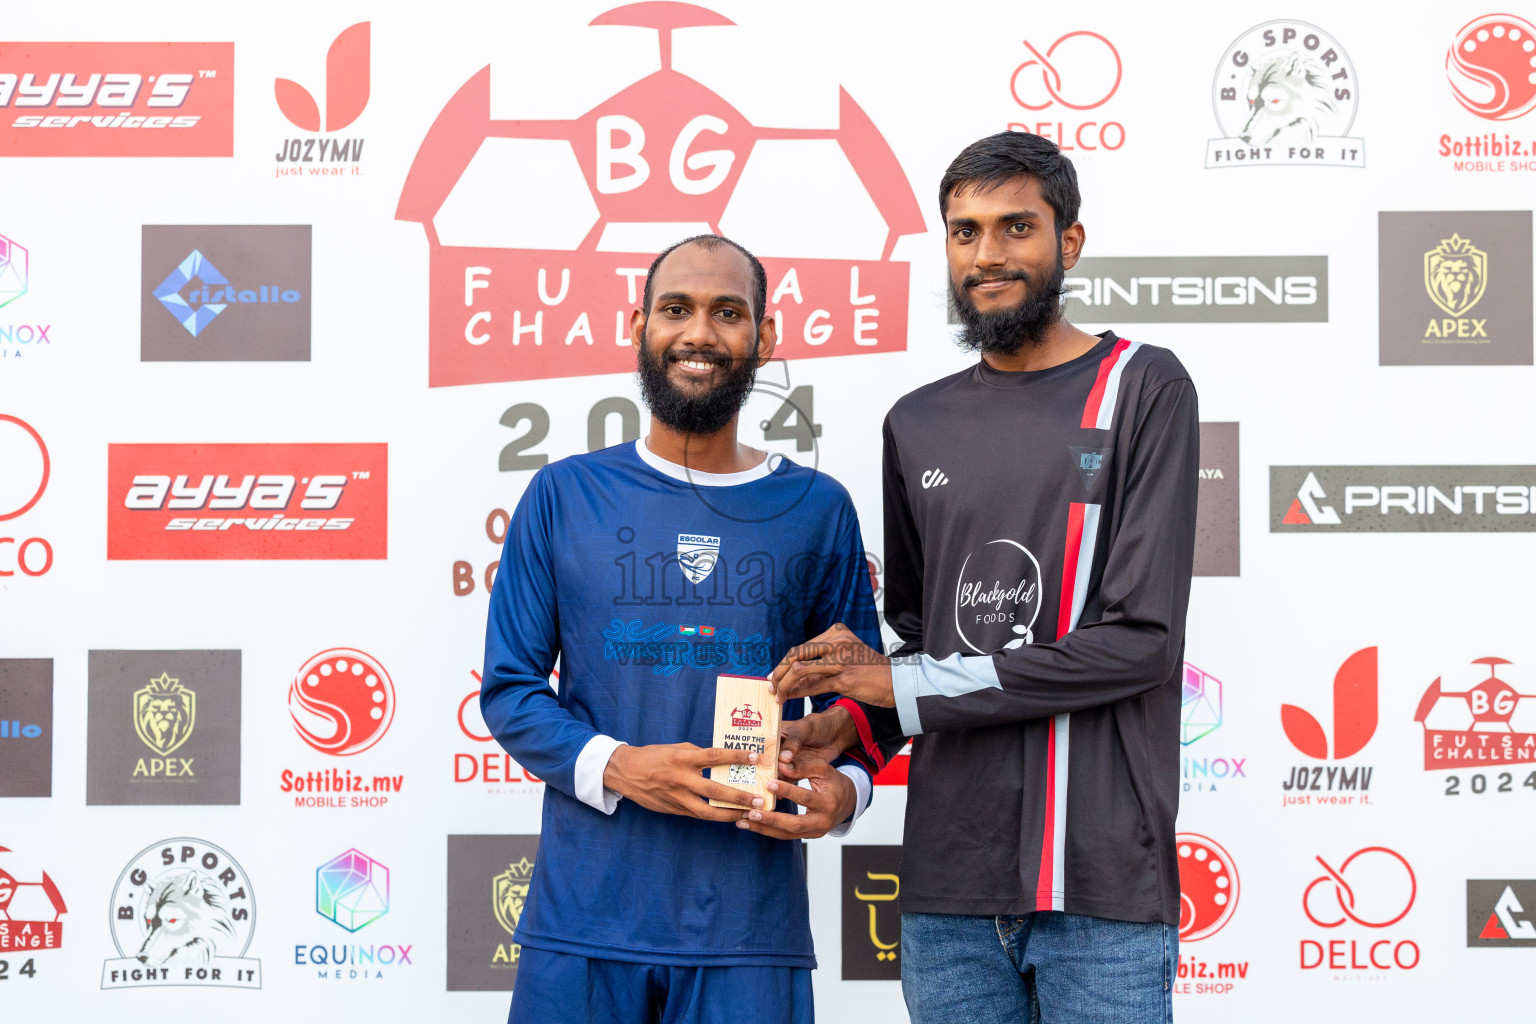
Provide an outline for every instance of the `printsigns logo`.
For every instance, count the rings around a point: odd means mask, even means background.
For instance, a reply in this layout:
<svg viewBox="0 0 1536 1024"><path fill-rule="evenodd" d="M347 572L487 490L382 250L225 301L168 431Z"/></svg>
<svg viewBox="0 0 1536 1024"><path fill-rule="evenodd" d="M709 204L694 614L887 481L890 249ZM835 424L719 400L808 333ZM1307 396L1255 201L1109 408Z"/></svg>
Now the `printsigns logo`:
<svg viewBox="0 0 1536 1024"><path fill-rule="evenodd" d="M393 720L395 709L395 693L391 678L380 662L364 652L348 648L339 648L322 651L304 664L290 685L288 707L295 730L304 741L318 751L338 756L350 756L371 748L381 739Z"/></svg>
<svg viewBox="0 0 1536 1024"><path fill-rule="evenodd" d="M1467 880L1467 945L1472 948L1505 947L1522 947L1536 950L1536 880Z"/></svg>
<svg viewBox="0 0 1536 1024"><path fill-rule="evenodd" d="M1067 317L1075 323L1283 323L1328 322L1328 257L1320 256L1214 256L1084 257L1064 278Z"/></svg>
<svg viewBox="0 0 1536 1024"><path fill-rule="evenodd" d="M196 695L194 691L182 685L180 680L171 678L163 671L158 678L150 680L147 686L133 693L133 721L135 729L142 742L161 757L165 757L181 747L191 735L195 725Z"/></svg>
<svg viewBox="0 0 1536 1024"><path fill-rule="evenodd" d="M387 556L387 444L112 444L108 446L108 559L381 559Z"/></svg>
<svg viewBox="0 0 1536 1024"><path fill-rule="evenodd" d="M841 847L842 863L842 979L847 980L900 980L900 916L897 910L900 882L901 846L847 846Z"/></svg>
<svg viewBox="0 0 1536 1024"><path fill-rule="evenodd" d="M0 235L0 309L27 293L29 285L29 255L28 250L10 238Z"/></svg>
<svg viewBox="0 0 1536 1024"><path fill-rule="evenodd" d="M350 932L355 932L387 914L390 908L390 873L386 866L356 849L349 849L321 866L316 873L316 912Z"/></svg>
<svg viewBox="0 0 1536 1024"><path fill-rule="evenodd" d="M720 538L715 536L707 536L679 534L677 544L677 556L679 566L690 582L697 584L703 582L714 569L719 557Z"/></svg>
<svg viewBox="0 0 1536 1024"><path fill-rule="evenodd" d="M1487 253L1454 234L1424 254L1424 279L1426 291L1433 302L1450 316L1459 317L1473 308L1482 297L1486 288L1488 264Z"/></svg>
<svg viewBox="0 0 1536 1024"><path fill-rule="evenodd" d="M1472 664L1487 666L1488 677L1461 693L1443 688L1441 678L1436 678L1422 697L1413 719L1424 727L1424 770L1456 769L1502 764L1536 764L1536 694L1523 694L1497 675L1498 667L1511 662L1494 656L1476 659Z"/></svg>
<svg viewBox="0 0 1536 1024"><path fill-rule="evenodd" d="M513 937L525 907L536 862L539 839L537 835L449 835L447 842L447 913L448 917L447 986L448 991L508 991L514 989L521 950Z"/></svg>
<svg viewBox="0 0 1536 1024"><path fill-rule="evenodd" d="M0 797L50 797L52 778L53 664L52 659L0 659Z"/></svg>
<svg viewBox="0 0 1536 1024"><path fill-rule="evenodd" d="M8 156L57 157L188 157L233 155L234 43L8 42L0 45L0 152Z"/></svg>
<svg viewBox="0 0 1536 1024"><path fill-rule="evenodd" d="M1028 55L1010 76L1010 92L1015 104L1035 115L1055 107L1068 111L1091 111L1105 105L1116 93L1123 79L1123 65L1118 51L1108 38L1090 30L1071 31L1052 42L1043 52L1026 38L1022 44ZM1120 149L1125 144L1125 126L1115 121L1035 121L1009 124L1007 129L1033 133L1054 140L1064 152Z"/></svg>
<svg viewBox="0 0 1536 1024"><path fill-rule="evenodd" d="M1176 838L1179 861L1180 905L1179 938L1181 942L1201 941L1217 933L1229 922L1238 904L1240 893L1239 875L1229 853L1217 842L1205 836L1193 833L1179 833Z"/></svg>
<svg viewBox="0 0 1536 1024"><path fill-rule="evenodd" d="M1205 167L1288 165L1364 167L1364 140L1347 136L1358 109L1359 82L1345 49L1321 28L1291 19L1263 23L1240 35L1221 58L1213 85L1215 112L1223 137L1208 142Z"/></svg>
<svg viewBox="0 0 1536 1024"><path fill-rule="evenodd" d="M311 270L311 226L305 225L218 226L144 226L142 230L141 361L308 361L310 354Z"/></svg>
<svg viewBox="0 0 1536 1024"><path fill-rule="evenodd" d="M1033 628L1041 609L1041 570L1037 559L1025 546L1011 539L1003 538L989 542L979 551L967 555L958 574L955 592L955 624L960 640L976 654L988 654L1033 643Z"/></svg>
<svg viewBox="0 0 1536 1024"><path fill-rule="evenodd" d="M1384 365L1532 365L1532 216L1530 211L1467 212L1383 212L1379 214L1380 362Z"/></svg>
<svg viewBox="0 0 1536 1024"><path fill-rule="evenodd" d="M1517 16L1500 13L1475 18L1458 31L1446 54L1445 69L1454 97L1464 108L1482 118L1497 121L1510 120L1524 115L1536 107L1536 26Z"/></svg>
<svg viewBox="0 0 1536 1024"><path fill-rule="evenodd" d="M44 870L19 867L13 857L0 857L0 954L19 953L60 948L62 944L62 918L68 911L59 888ZM24 872L24 878L32 879L31 870L37 870L37 880L19 880L15 873ZM0 855L13 853L7 848L0 846ZM18 973L26 974L24 965Z"/></svg>
<svg viewBox="0 0 1536 1024"><path fill-rule="evenodd" d="M101 988L117 989L165 985L257 989L261 987L260 960L247 958L256 916L254 889L236 860L223 849L202 839L179 837L153 844L138 854L123 871L114 888L110 906L110 927L119 958L104 962Z"/></svg>
<svg viewBox="0 0 1536 1024"><path fill-rule="evenodd" d="M660 68L573 120L504 120L493 117L491 68L482 69L451 99L429 131L404 185L396 217L423 224L430 244L430 387L632 371L627 314L638 304L650 255L681 237L714 230L751 236L768 272L769 313L780 322L781 353L790 358L905 350L909 267L891 259L898 238L926 230L917 199L887 142L852 97L840 90L835 127L758 127L701 81L684 73L689 51L673 46L675 33L703 26L732 26L730 19L689 3L624 5L592 19L592 26L630 26L657 34ZM808 252L809 225L834 215L851 226L839 244ZM802 182L817 202L786 210L781 197ZM521 208L507 196L530 196Z"/></svg>
<svg viewBox="0 0 1536 1024"><path fill-rule="evenodd" d="M1289 533L1356 532L1530 532L1536 529L1536 466L1270 466L1270 531Z"/></svg>

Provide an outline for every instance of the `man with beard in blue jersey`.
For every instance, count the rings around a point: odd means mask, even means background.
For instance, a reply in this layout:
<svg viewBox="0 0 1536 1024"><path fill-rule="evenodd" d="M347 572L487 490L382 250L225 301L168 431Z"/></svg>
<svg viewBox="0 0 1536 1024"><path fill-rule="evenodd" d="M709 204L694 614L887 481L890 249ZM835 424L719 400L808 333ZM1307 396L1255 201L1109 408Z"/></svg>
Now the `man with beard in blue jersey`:
<svg viewBox="0 0 1536 1024"><path fill-rule="evenodd" d="M858 748L832 765L808 752L780 768L776 807L713 808L708 799L740 800L741 794L702 775L712 765L755 762L757 754L712 748L716 678L721 674L765 676L790 648L841 622L871 645L879 635L857 518L846 490L825 475L749 447L737 439L738 414L777 341L761 264L738 244L716 236L698 236L658 255L630 324L643 398L653 415L649 434L640 440L551 463L534 476L511 521L490 604L481 706L488 728L511 755L546 782L540 852L515 937L523 949L509 1022L811 1021L813 953L800 839L846 830L870 797L870 752ZM802 717L803 704L784 706L786 723ZM817 710L831 708L835 697L811 698ZM559 693L547 682L559 658Z"/></svg>

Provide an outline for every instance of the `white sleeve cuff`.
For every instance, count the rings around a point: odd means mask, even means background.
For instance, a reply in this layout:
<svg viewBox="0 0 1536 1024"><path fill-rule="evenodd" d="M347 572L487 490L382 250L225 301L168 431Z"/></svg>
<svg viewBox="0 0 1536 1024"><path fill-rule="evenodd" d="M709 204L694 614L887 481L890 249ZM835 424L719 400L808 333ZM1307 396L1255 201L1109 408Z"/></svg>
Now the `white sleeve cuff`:
<svg viewBox="0 0 1536 1024"><path fill-rule="evenodd" d="M842 765L837 769L850 778L854 784L857 792L855 807L848 819L827 832L826 835L836 837L846 836L869 805L872 798L872 784L869 775L861 768L851 765Z"/></svg>
<svg viewBox="0 0 1536 1024"><path fill-rule="evenodd" d="M577 758L574 770L574 782L575 796L582 802L606 814L612 814L622 798L619 794L605 788L603 782L606 766L614 751L624 743L604 734L597 734L583 747Z"/></svg>

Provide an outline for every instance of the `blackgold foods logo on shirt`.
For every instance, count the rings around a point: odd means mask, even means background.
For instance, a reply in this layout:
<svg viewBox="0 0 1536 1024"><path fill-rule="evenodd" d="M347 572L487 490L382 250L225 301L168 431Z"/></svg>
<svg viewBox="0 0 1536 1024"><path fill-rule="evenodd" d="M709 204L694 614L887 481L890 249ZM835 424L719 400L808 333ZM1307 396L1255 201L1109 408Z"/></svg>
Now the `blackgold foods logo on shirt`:
<svg viewBox="0 0 1536 1024"><path fill-rule="evenodd" d="M240 802L240 651L91 651L89 660L87 804L232 804Z"/></svg>
<svg viewBox="0 0 1536 1024"><path fill-rule="evenodd" d="M114 887L110 907L110 928L118 956L104 962L101 988L113 989L167 986L261 988L261 961L247 957L257 916L254 890L239 864L228 852L204 839L179 837L152 844L129 862Z"/></svg>
<svg viewBox="0 0 1536 1024"><path fill-rule="evenodd" d="M1276 165L1334 167L1364 167L1365 155L1363 139L1348 136L1359 104L1359 81L1347 51L1323 29L1308 23L1286 19L1263 23L1241 34L1221 57L1213 85L1214 110L1223 136L1207 143L1206 168Z"/></svg>
<svg viewBox="0 0 1536 1024"><path fill-rule="evenodd" d="M1270 532L1293 533L1396 532L1536 532L1536 466L1270 466Z"/></svg>
<svg viewBox="0 0 1536 1024"><path fill-rule="evenodd" d="M525 908L538 851L538 835L449 835L447 841L447 916L447 990L452 991L509 991L514 988L522 950L513 937Z"/></svg>
<svg viewBox="0 0 1536 1024"><path fill-rule="evenodd" d="M1379 217L1379 263L1380 361L1382 365L1531 365L1533 360L1532 329L1532 215L1530 211L1477 212L1380 212Z"/></svg>
<svg viewBox="0 0 1536 1024"><path fill-rule="evenodd" d="M842 979L847 980L900 980L900 915L897 908L900 886L901 846L842 846Z"/></svg>
<svg viewBox="0 0 1536 1024"><path fill-rule="evenodd" d="M1041 609L1041 571L1038 561L1029 549L1013 539L1000 538L967 555L959 571L955 591L955 625L960 638L974 654L987 654L1034 643L1033 629Z"/></svg>

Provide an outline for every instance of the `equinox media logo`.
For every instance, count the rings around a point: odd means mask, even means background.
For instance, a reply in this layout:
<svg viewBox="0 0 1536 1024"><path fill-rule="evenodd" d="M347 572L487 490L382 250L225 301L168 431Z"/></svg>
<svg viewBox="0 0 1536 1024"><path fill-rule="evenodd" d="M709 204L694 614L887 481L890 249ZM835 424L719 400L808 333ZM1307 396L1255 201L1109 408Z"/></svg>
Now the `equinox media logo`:
<svg viewBox="0 0 1536 1024"><path fill-rule="evenodd" d="M355 932L387 914L390 908L390 876L388 867L358 850L350 849L316 869L316 912L350 932Z"/></svg>

